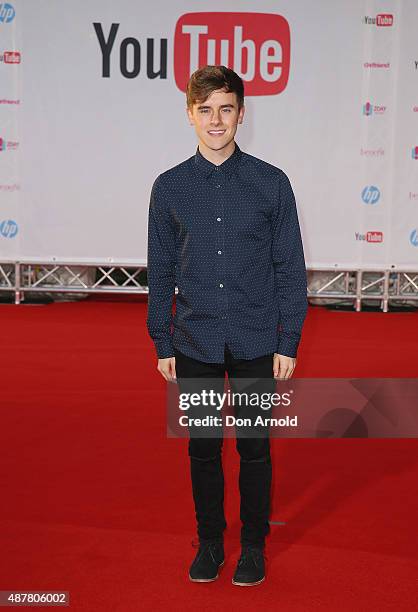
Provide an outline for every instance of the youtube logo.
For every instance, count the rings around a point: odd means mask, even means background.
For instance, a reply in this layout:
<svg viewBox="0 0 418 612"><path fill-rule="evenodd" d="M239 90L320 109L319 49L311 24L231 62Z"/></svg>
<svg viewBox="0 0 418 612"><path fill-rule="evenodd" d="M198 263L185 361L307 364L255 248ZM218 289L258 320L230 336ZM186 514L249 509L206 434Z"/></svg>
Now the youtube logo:
<svg viewBox="0 0 418 612"><path fill-rule="evenodd" d="M174 41L174 74L177 87L184 92L190 76L197 68L207 65L221 64L231 68L240 75L244 82L246 95L273 95L281 93L285 88L288 82L290 62L290 31L288 22L284 17L276 14L251 13L201 12L185 14L178 19L175 30Z"/></svg>
<svg viewBox="0 0 418 612"><path fill-rule="evenodd" d="M184 93L191 74L197 69L206 65L224 65L232 69L240 75L245 83L245 96L270 95L279 94L286 88L289 76L290 58L290 29L287 21L282 15L258 13L200 12L184 14L178 18L174 31L174 76L177 87ZM169 37L155 38L151 37L141 40L131 35L120 39L119 32L120 23L103 24L99 22L92 22L101 55L101 77L110 79L117 70L126 79L144 78L151 79L167 79L170 64L168 55Z"/></svg>
<svg viewBox="0 0 418 612"><path fill-rule="evenodd" d="M393 26L394 20L393 14L383 13L375 15L377 17L364 16L364 23L367 25L371 25L379 27L389 27Z"/></svg>
<svg viewBox="0 0 418 612"><path fill-rule="evenodd" d="M393 25L393 15L391 14L377 14L376 17L376 25L379 27L389 27Z"/></svg>
<svg viewBox="0 0 418 612"><path fill-rule="evenodd" d="M15 64L19 64L21 61L21 56L20 52L10 51L5 51L4 54L4 63Z"/></svg>
<svg viewBox="0 0 418 612"><path fill-rule="evenodd" d="M383 242L383 232L379 231L368 231L365 233L355 232L355 239L358 241L364 241L370 243L374 243L374 244Z"/></svg>
<svg viewBox="0 0 418 612"><path fill-rule="evenodd" d="M383 242L383 233L380 231L368 231L366 235L366 238L367 242L375 243L379 243Z"/></svg>

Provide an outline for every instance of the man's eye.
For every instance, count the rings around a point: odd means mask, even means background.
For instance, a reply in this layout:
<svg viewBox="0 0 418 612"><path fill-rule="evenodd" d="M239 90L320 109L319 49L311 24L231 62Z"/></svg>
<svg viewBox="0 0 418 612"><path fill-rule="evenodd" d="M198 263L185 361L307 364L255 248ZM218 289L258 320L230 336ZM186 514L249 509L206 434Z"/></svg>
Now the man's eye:
<svg viewBox="0 0 418 612"><path fill-rule="evenodd" d="M207 113L208 111L208 109L199 109L200 111L200 113Z"/></svg>
<svg viewBox="0 0 418 612"><path fill-rule="evenodd" d="M225 110L223 111L228 113L232 111L231 110L230 108L226 108L222 110Z"/></svg>

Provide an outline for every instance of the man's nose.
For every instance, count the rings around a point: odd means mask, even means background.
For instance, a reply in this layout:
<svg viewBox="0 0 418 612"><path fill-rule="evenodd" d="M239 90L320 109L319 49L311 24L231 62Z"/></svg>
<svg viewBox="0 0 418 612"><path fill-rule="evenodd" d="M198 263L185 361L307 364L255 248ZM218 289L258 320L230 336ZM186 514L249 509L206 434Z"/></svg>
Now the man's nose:
<svg viewBox="0 0 418 612"><path fill-rule="evenodd" d="M220 111L214 111L213 113L211 122L216 125L220 123L221 119L220 118Z"/></svg>

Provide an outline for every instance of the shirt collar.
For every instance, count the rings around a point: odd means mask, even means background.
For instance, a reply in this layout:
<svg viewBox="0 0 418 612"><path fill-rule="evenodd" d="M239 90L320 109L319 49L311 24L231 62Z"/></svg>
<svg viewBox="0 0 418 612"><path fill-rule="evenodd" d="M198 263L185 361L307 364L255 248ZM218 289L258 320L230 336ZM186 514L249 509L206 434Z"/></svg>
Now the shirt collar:
<svg viewBox="0 0 418 612"><path fill-rule="evenodd" d="M217 166L205 158L200 152L198 146L195 155L195 164L199 171L201 171L207 179L215 170L217 168L226 174L230 178L233 172L237 170L242 154L242 153L237 143L235 143L235 149L231 156L229 157L221 164Z"/></svg>

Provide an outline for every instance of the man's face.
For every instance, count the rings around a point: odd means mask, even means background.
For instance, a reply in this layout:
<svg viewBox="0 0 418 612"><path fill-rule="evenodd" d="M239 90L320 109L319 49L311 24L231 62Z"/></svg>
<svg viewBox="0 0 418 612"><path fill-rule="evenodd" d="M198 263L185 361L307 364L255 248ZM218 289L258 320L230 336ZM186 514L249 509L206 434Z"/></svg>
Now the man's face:
<svg viewBox="0 0 418 612"><path fill-rule="evenodd" d="M213 150L219 151L228 145L234 138L238 124L242 124L244 113L244 107L238 108L237 97L235 93L222 90L216 90L203 102L193 104L192 108L188 108L187 111L190 122L194 127L200 143Z"/></svg>

